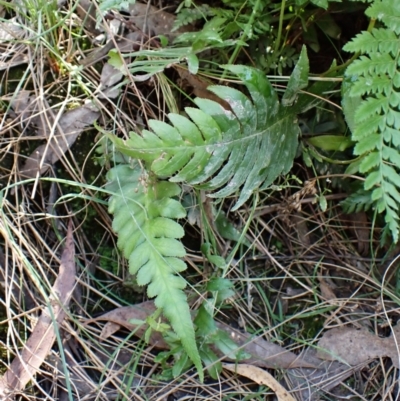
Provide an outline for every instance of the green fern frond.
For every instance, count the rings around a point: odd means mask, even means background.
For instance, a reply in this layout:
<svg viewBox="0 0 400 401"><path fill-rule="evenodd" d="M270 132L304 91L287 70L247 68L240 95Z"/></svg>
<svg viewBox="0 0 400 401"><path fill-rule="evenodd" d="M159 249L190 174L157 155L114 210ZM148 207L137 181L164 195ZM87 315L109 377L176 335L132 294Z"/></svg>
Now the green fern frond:
<svg viewBox="0 0 400 401"><path fill-rule="evenodd" d="M358 164L358 170L366 175L364 187L369 193L379 213L385 212L385 220L396 243L399 236L399 218L398 214L400 199L400 140L399 135L400 125L400 4L397 0L374 1L366 13L371 17L381 19L390 29L374 29L370 32L364 32L360 34L343 48L348 51L361 53L360 57L351 64L346 70L347 82L351 82L350 89L344 92L344 99L343 106L347 115L354 113L352 132L352 138L356 143L354 154L363 156L363 160ZM349 99L358 97L360 101L355 111ZM345 108L352 107L351 111Z"/></svg>
<svg viewBox="0 0 400 401"><path fill-rule="evenodd" d="M359 189L359 190L350 195L344 200L340 203L345 213L349 214L353 213L357 213L361 211L366 211L370 210L373 206L374 202L371 198L371 193L363 189Z"/></svg>
<svg viewBox="0 0 400 401"><path fill-rule="evenodd" d="M238 90L223 86L214 86L207 88L230 104L231 110L227 110L214 101L196 98L195 102L199 108L185 108L188 117L176 114L168 114L172 125L158 121L150 120L149 125L152 131L144 130L142 136L132 133L130 139L125 142L113 137L118 150L132 157L146 161L157 176L164 177L171 177L170 182L186 182L204 189L219 190L211 195L215 197L227 197L240 189L240 195L235 209L242 205L257 188L266 188L281 174L285 174L291 168L297 147L299 128L297 122L297 109L292 106L299 90L307 84L308 74L308 60L304 50L293 74L294 78L289 82L287 94L284 98L284 105L280 103L277 94L263 73L253 68L242 66L225 67L240 77L251 95L251 100Z"/></svg>
<svg viewBox="0 0 400 401"><path fill-rule="evenodd" d="M186 216L185 209L175 197L179 196L181 191L178 185L164 181L158 181L155 177L147 175L137 165L134 169L127 165L118 165L110 170L107 177L108 181L107 189L113 194L109 201L109 212L114 214L113 228L118 235L118 245L129 262L129 269L132 274L137 274L137 281L139 285L147 285L148 296L155 299L156 306L161 309L170 322L172 327L179 337L188 355L193 362L202 378L202 369L199 353L196 345L194 329L186 296L183 290L187 283L178 274L186 269L186 265L181 258L185 256L185 250L179 239L183 237L185 231L175 220Z"/></svg>
<svg viewBox="0 0 400 401"><path fill-rule="evenodd" d="M205 5L198 6L191 8L182 8L177 15L174 22L173 31L177 30L185 25L192 24L196 21L203 19L207 17L216 15L216 11L208 5L204 4Z"/></svg>

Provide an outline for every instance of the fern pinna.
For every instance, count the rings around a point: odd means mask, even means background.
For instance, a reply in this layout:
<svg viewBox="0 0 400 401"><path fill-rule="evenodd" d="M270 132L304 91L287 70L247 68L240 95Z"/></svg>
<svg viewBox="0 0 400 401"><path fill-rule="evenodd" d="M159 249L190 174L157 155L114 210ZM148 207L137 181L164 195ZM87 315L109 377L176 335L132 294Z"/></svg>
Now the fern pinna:
<svg viewBox="0 0 400 401"><path fill-rule="evenodd" d="M187 282L177 274L186 269L186 265L180 258L185 257L185 249L179 240L184 234L184 229L173 219L179 219L186 216L186 211L176 198L181 192L179 185L170 182L157 180L154 174L147 174L137 163L134 169L129 165L123 164L115 167L110 170L107 178L108 182L107 189L113 194L109 201L109 211L114 214L113 228L118 234L118 245L128 260L130 272L137 275L137 281L139 285L148 285L148 296L155 299L155 305L162 310L180 339L185 350L202 377L201 363L195 340L195 336L189 308L186 296L183 290Z"/></svg>
<svg viewBox="0 0 400 401"><path fill-rule="evenodd" d="M362 161L353 166L366 175L364 189L369 191L379 213L384 212L387 226L396 242L399 236L399 227L398 208L400 201L400 178L399 174L400 164L400 65L400 2L396 0L377 0L367 9L366 14L373 19L381 20L388 28L375 28L368 32L364 32L356 36L352 41L345 45L344 50L351 52L360 52L360 57L350 64L346 71L346 81L350 83L350 89L344 92L343 106L346 116L352 123L352 139L356 142L355 154L362 156ZM354 99L359 99L359 105L354 108Z"/></svg>

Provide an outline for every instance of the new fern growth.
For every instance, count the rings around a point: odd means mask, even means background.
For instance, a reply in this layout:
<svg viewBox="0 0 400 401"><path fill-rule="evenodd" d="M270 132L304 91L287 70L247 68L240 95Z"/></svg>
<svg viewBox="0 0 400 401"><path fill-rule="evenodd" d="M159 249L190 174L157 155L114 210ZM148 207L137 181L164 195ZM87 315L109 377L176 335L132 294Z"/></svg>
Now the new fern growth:
<svg viewBox="0 0 400 401"><path fill-rule="evenodd" d="M398 212L400 200L400 89L400 3L396 0L380 0L375 2L367 9L366 14L372 18L381 20L388 28L375 28L368 32L364 32L358 35L343 48L347 51L361 54L346 70L346 80L351 82L350 90L344 93L344 111L353 126L352 139L356 142L355 154L363 156L362 161L357 166L358 170L366 175L364 189L371 192L371 197L379 213L384 213L387 227L397 243L399 236L399 221ZM361 100L355 111L354 118L351 114L354 110L349 105L354 104L347 97Z"/></svg>

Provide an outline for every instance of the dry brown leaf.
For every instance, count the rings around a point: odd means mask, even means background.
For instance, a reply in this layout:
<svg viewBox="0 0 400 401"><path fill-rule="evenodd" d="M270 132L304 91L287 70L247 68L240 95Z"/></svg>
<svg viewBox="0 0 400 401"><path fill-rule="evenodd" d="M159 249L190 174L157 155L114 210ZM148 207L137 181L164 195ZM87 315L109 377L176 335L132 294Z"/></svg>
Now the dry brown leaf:
<svg viewBox="0 0 400 401"><path fill-rule="evenodd" d="M391 336L386 338L382 338L372 333L366 329L359 329L347 327L333 328L324 333L318 344L319 349L317 355L319 358L327 360L337 360L348 364L352 366L364 364L373 359L383 357L391 357L394 367L399 368L399 353L397 345L400 341L400 325L393 327L393 332Z"/></svg>
<svg viewBox="0 0 400 401"><path fill-rule="evenodd" d="M223 368L235 373L239 374L252 380L258 384L265 385L271 389L276 395L279 401L296 401L281 384L270 374L266 371L258 367L246 364L223 364Z"/></svg>
<svg viewBox="0 0 400 401"><path fill-rule="evenodd" d="M135 331L135 335L139 337L143 337L147 329L147 325L136 325L129 322L134 319L141 321L145 321L147 317L148 317L156 311L156 308L153 301L148 301L136 305L117 308L113 310L95 318L86 320L84 323L86 325L93 322L100 321L107 321L107 323L104 327L101 334L101 338L104 339L111 335L121 327L123 327L131 331ZM150 345L154 346L158 348L167 349L168 347L161 334L153 331L150 340Z"/></svg>
<svg viewBox="0 0 400 401"><path fill-rule="evenodd" d="M175 20L175 15L159 9L156 7L145 4L136 1L135 4L131 4L129 8L130 17L122 16L126 22L126 26L132 29L137 29L140 34L146 35L145 42L149 37L161 35L165 36L171 41L180 34L185 32L192 31L193 27L189 25L184 26L173 32L172 30ZM107 56L108 52L114 48L117 42L119 50L120 48L119 42L111 40L103 47L94 50L81 60L80 64L87 66L97 62ZM86 21L85 27L90 30L97 35L99 31L94 29L93 21L95 21L95 10L92 6L92 2L88 0L79 0L80 8L78 11L82 20ZM87 10L91 10L90 18L87 15ZM122 39L121 44L124 44L124 39Z"/></svg>
<svg viewBox="0 0 400 401"><path fill-rule="evenodd" d="M330 301L332 301L328 303L334 304L338 303L337 302L337 298L336 295L331 286L321 275L318 275L318 280L320 284L321 295L325 300Z"/></svg>
<svg viewBox="0 0 400 401"><path fill-rule="evenodd" d="M59 161L65 153L73 144L84 129L86 127L92 124L99 117L100 113L95 109L93 105L88 104L67 112L61 117L57 126L57 132L50 140L48 144L38 146L25 162L20 171L23 176L31 178L42 175L52 165ZM49 137L48 133L44 135Z"/></svg>
<svg viewBox="0 0 400 401"><path fill-rule="evenodd" d="M0 396L7 397L12 397L12 393L21 391L32 378L39 368L50 351L56 338L55 323L60 326L66 315L66 311L72 294L75 282L75 255L71 224L70 223L66 239L65 248L62 255L59 273L54 283L49 299L49 304L43 311L35 327L20 354L17 355L4 375L0 380Z"/></svg>
<svg viewBox="0 0 400 401"><path fill-rule="evenodd" d="M208 99L216 102L220 104L224 109L233 111L232 110L229 103L219 97L214 93L207 89L211 84L211 83L196 75L191 74L188 70L179 67L175 68L180 76L181 82L181 87L185 90L188 86L193 88L193 94L200 98Z"/></svg>

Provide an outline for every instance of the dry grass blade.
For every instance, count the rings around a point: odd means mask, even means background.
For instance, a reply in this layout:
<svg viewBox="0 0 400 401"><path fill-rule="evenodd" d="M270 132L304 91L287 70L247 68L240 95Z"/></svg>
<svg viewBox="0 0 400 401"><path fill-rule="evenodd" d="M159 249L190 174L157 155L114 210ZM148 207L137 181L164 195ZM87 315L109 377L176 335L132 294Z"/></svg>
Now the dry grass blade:
<svg viewBox="0 0 400 401"><path fill-rule="evenodd" d="M25 345L20 355L16 356L11 365L0 381L0 394L10 399L13 393L22 390L35 374L50 351L56 338L56 331L62 322L66 315L66 309L70 301L75 282L75 260L74 243L72 233L72 224L69 224L65 247L62 257L59 273L53 286L49 299L48 305L43 311L31 335Z"/></svg>

